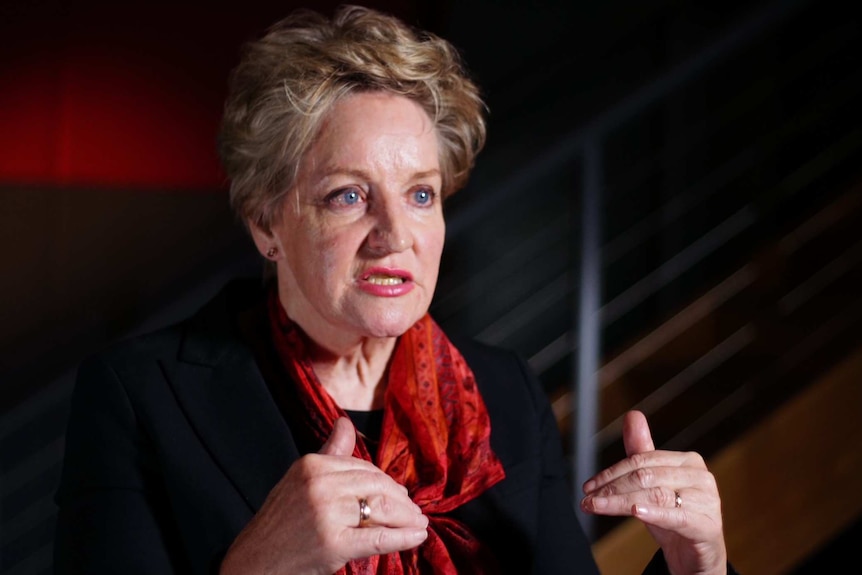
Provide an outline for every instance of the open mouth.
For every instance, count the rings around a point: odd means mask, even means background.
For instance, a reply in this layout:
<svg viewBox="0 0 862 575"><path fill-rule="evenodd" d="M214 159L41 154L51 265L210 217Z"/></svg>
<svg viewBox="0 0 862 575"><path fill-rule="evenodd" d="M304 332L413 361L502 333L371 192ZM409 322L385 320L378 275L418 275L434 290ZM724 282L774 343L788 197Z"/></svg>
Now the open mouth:
<svg viewBox="0 0 862 575"><path fill-rule="evenodd" d="M407 281L405 277L378 274L371 274L365 280L372 284L382 286L388 286L399 285Z"/></svg>

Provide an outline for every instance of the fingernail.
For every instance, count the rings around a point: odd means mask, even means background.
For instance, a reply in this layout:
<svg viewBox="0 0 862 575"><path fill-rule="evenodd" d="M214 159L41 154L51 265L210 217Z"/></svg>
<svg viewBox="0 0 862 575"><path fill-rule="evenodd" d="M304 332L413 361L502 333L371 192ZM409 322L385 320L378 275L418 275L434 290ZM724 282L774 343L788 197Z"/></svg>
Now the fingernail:
<svg viewBox="0 0 862 575"><path fill-rule="evenodd" d="M634 505L633 508L633 515L643 517L649 515L649 511L647 507L640 505Z"/></svg>
<svg viewBox="0 0 862 575"><path fill-rule="evenodd" d="M412 537L418 542L424 541L427 537L428 533L426 529L422 529L413 532Z"/></svg>
<svg viewBox="0 0 862 575"><path fill-rule="evenodd" d="M582 499L581 504L581 508L585 511L591 512L599 510L607 506L608 502L607 498L603 497L591 496L587 496Z"/></svg>

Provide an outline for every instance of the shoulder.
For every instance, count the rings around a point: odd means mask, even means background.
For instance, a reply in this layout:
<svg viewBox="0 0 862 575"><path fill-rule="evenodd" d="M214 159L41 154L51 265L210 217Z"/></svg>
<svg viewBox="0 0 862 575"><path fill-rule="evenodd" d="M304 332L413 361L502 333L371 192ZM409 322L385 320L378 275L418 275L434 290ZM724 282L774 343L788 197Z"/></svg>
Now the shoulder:
<svg viewBox="0 0 862 575"><path fill-rule="evenodd" d="M461 354L478 379L484 379L491 378L495 380L517 380L531 376L528 365L518 353L510 349L486 344L472 338L456 334L450 336L450 340Z"/></svg>
<svg viewBox="0 0 862 575"><path fill-rule="evenodd" d="M112 386L118 384L123 388L133 384L137 380L150 380L159 373L159 363L177 356L183 340L184 324L178 323L151 332L127 336L112 342L86 356L78 365L75 391L76 395L84 394L87 389L91 389L94 394L101 394L108 383L113 382Z"/></svg>
<svg viewBox="0 0 862 575"><path fill-rule="evenodd" d="M480 392L492 421L492 437L497 449L510 451L509 446L523 445L525 452L535 448L541 442L540 433L550 413L548 398L538 378L529 365L517 352L509 349L488 345L469 338L454 336L449 339L461 353L474 375Z"/></svg>
<svg viewBox="0 0 862 575"><path fill-rule="evenodd" d="M486 344L472 338L464 336L460 334L453 334L448 336L455 347L461 352L468 364L472 361L474 363L491 363L520 361L520 358L516 352L509 349Z"/></svg>
<svg viewBox="0 0 862 575"><path fill-rule="evenodd" d="M205 362L240 343L235 328L235 315L245 307L252 305L260 296L261 290L247 280L232 280L223 286L216 294L193 311L185 318L166 326L149 331L126 336L109 343L85 357L78 367L79 374L88 372L109 370L120 376L127 375L131 377L136 373L143 375L158 369L159 365L178 361Z"/></svg>
<svg viewBox="0 0 862 575"><path fill-rule="evenodd" d="M485 344L471 338L455 335L450 339L462 355L475 376L483 395L502 395L507 397L528 400L533 404L539 396L544 395L538 379L525 359L514 350Z"/></svg>

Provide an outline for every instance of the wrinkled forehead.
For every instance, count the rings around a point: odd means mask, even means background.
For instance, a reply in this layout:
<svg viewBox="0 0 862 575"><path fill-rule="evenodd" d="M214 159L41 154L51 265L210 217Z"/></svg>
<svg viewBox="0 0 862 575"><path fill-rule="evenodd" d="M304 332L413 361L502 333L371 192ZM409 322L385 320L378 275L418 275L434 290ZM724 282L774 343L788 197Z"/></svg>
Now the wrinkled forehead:
<svg viewBox="0 0 862 575"><path fill-rule="evenodd" d="M330 172L338 170L372 169L411 170L418 172L441 171L439 133L432 120L420 105L406 97L384 92L361 92L344 97L333 105L322 120L317 134L303 158L303 171L321 171Z"/></svg>

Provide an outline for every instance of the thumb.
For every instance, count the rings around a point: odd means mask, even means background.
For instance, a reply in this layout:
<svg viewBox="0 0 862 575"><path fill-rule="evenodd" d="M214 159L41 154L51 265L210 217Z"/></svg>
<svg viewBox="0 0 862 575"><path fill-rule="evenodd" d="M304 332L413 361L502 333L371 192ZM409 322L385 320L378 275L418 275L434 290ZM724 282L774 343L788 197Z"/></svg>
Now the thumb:
<svg viewBox="0 0 862 575"><path fill-rule="evenodd" d="M334 422L333 431L318 453L325 455L336 455L349 456L353 454L356 438L355 428L349 418L345 417L340 417Z"/></svg>
<svg viewBox="0 0 862 575"><path fill-rule="evenodd" d="M641 411L633 410L626 413L624 419L622 436L627 457L639 453L655 450L649 427L645 416Z"/></svg>

